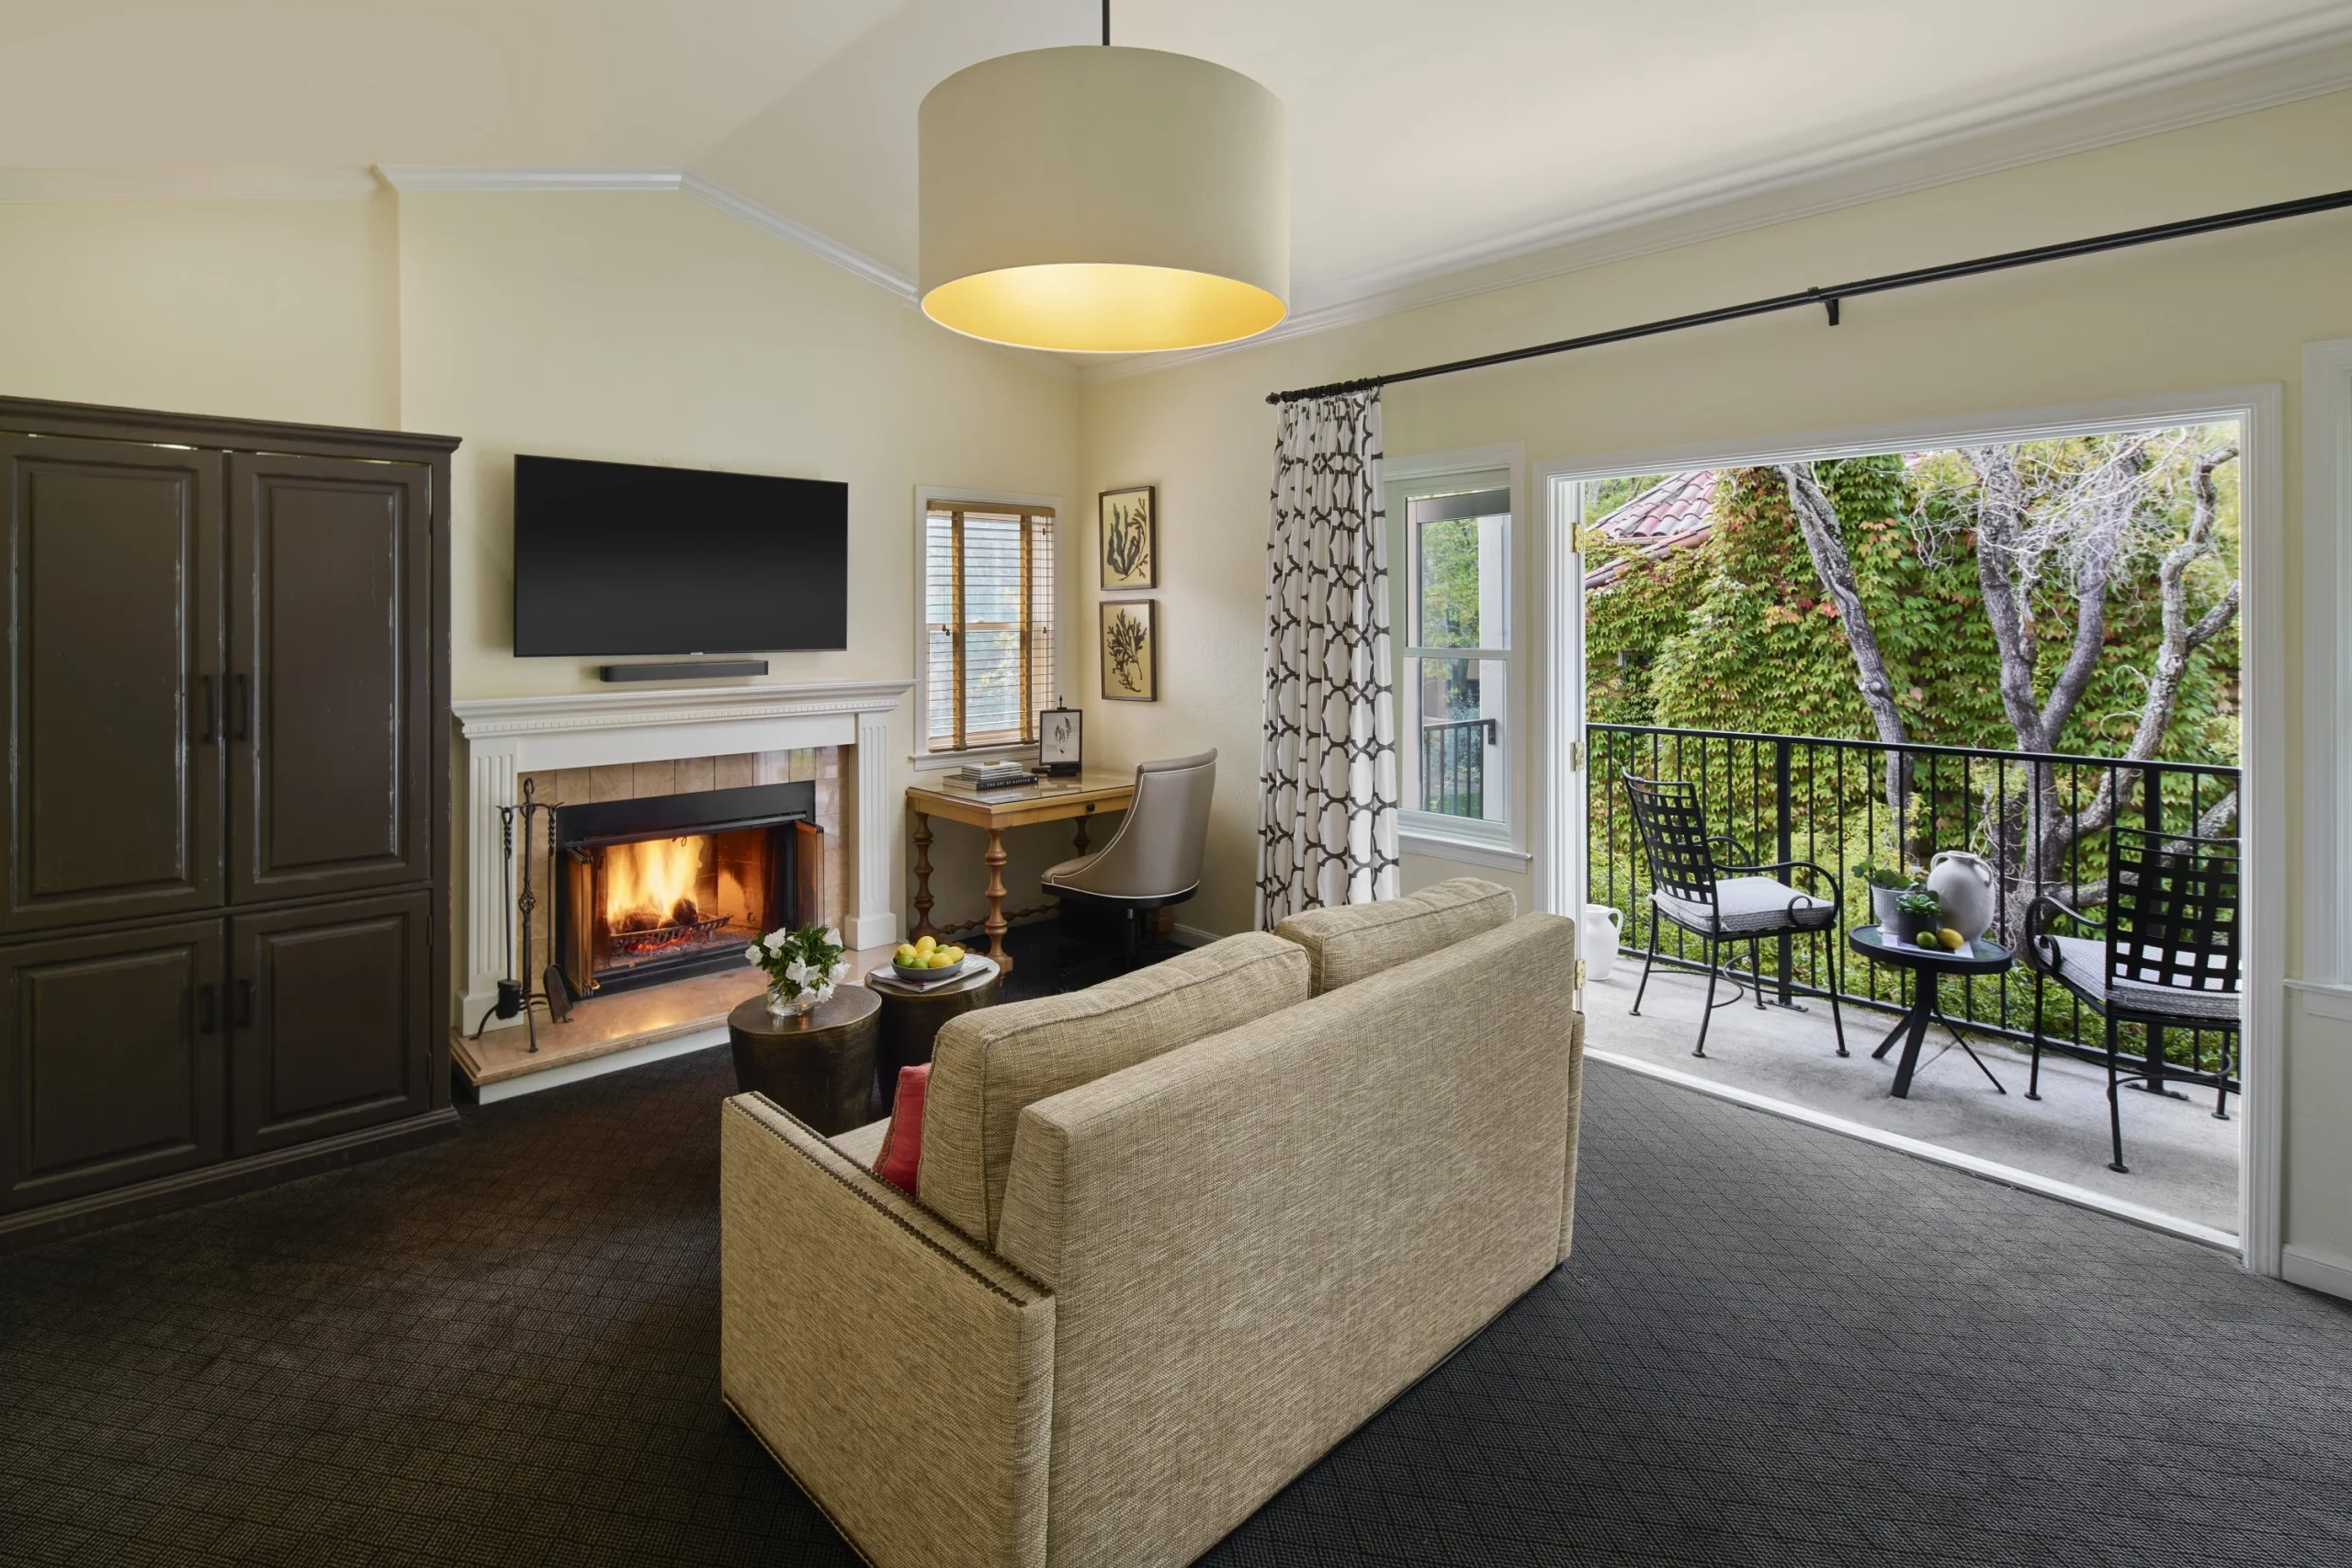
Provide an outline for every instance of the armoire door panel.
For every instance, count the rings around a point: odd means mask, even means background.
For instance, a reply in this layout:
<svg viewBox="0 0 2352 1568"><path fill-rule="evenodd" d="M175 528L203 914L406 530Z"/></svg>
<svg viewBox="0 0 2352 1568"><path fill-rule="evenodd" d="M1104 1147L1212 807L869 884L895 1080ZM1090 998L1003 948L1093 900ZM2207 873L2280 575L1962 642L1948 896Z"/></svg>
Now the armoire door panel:
<svg viewBox="0 0 2352 1568"><path fill-rule="evenodd" d="M120 443L0 436L7 486L9 669L5 693L11 847L0 931L28 932L99 921L192 912L220 903L221 758L214 726L220 660L220 455Z"/></svg>
<svg viewBox="0 0 2352 1568"><path fill-rule="evenodd" d="M107 1190L219 1161L224 1154L224 1056L219 1007L223 956L220 921L187 922L99 937L65 938L0 951L0 1210L21 1209Z"/></svg>
<svg viewBox="0 0 2352 1568"><path fill-rule="evenodd" d="M231 976L225 1011L231 1026L232 1147L237 1155L255 1153L419 1113L428 1109L429 1008L428 893L422 891L237 918L232 921Z"/></svg>
<svg viewBox="0 0 2352 1568"><path fill-rule="evenodd" d="M232 759L231 897L243 903L420 882L430 876L431 585L429 470L421 465L324 458L237 456L231 466L231 677L225 693Z"/></svg>

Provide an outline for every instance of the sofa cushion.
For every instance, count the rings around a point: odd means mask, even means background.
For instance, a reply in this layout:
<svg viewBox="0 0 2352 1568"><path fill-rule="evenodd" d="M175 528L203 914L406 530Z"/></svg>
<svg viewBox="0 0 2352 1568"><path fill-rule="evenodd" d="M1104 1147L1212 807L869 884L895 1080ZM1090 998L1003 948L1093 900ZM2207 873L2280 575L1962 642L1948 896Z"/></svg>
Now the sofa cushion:
<svg viewBox="0 0 2352 1568"><path fill-rule="evenodd" d="M1307 910L1278 923L1275 934L1299 945L1308 955L1313 993L1318 996L1507 923L1516 917L1516 898L1508 889L1481 879L1466 877L1446 880L1400 899Z"/></svg>
<svg viewBox="0 0 2352 1568"><path fill-rule="evenodd" d="M1266 933L1228 938L1085 990L969 1011L948 1021L935 1039L917 1187L922 1202L978 1242L993 1246L1020 1113L1028 1104L1307 999L1309 965L1300 948Z"/></svg>
<svg viewBox="0 0 2352 1568"><path fill-rule="evenodd" d="M889 1126L888 1118L830 1136L827 1141L846 1157L869 1169L873 1168L879 1157Z"/></svg>
<svg viewBox="0 0 2352 1568"><path fill-rule="evenodd" d="M881 1147L873 1163L874 1171L884 1180L913 1196L916 1191L930 1064L901 1066L895 1091L893 1108Z"/></svg>

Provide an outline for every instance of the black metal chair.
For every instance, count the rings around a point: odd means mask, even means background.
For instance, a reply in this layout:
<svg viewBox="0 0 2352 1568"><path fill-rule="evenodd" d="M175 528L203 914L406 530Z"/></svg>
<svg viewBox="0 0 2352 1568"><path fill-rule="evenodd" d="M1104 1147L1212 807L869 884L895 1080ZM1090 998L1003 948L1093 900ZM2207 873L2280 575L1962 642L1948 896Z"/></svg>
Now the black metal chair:
<svg viewBox="0 0 2352 1568"><path fill-rule="evenodd" d="M2030 969L2057 983L2105 1020L2104 1050L2044 1038L2043 987L2037 985L2032 1066L2027 1099L2037 1100L2041 1054L2046 1048L2106 1066L2114 1171L2128 1172L2123 1157L2119 1088L2127 1082L2161 1094L2169 1081L2215 1089L2215 1118L2227 1119L2227 1098L2239 1090L2241 951L2240 860L2236 840L2115 827L2109 829L2108 919L2095 919L2050 895L2038 896L2027 908L2025 949ZM2168 1027L2216 1032L2225 1036L2215 1067L2171 1063L2165 1057L2164 1034ZM2120 1024L2136 1022L2146 1028L2145 1054L2137 1066L2126 1067L2116 1044ZM2055 934L2043 928L2053 917L2101 933L2097 938Z"/></svg>
<svg viewBox="0 0 2352 1568"><path fill-rule="evenodd" d="M1632 1014L1637 1016L1657 953L1660 919L1701 938L1707 945L1708 996L1693 1055L1703 1057L1707 1029L1716 1006L1736 1005L1740 980L1719 961L1723 945L1745 942L1750 953L1749 976L1758 1010L1764 1008L1760 951L1764 939L1804 934L1821 937L1838 1056L1848 1055L1838 1003L1842 894L1837 878L1819 865L1803 861L1760 863L1728 835L1709 835L1698 790L1688 782L1641 779L1628 770L1622 775L1647 863L1651 886L1648 952ZM1826 898L1801 891L1775 874L1806 871L1829 889ZM1714 1001L1719 978L1731 978L1735 994L1724 1004ZM1715 845L1725 845L1736 858L1728 863L1715 858Z"/></svg>

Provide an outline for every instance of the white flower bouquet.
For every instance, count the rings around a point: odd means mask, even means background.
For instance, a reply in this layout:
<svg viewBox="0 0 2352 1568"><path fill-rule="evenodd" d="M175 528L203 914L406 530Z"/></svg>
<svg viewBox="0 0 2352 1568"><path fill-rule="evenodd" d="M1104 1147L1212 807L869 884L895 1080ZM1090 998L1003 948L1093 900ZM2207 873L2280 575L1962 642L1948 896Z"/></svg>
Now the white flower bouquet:
<svg viewBox="0 0 2352 1568"><path fill-rule="evenodd" d="M746 948L746 960L767 976L771 1010L782 1017L806 1011L830 998L837 986L847 978L850 967L836 932L830 927L813 926L797 931L774 931Z"/></svg>

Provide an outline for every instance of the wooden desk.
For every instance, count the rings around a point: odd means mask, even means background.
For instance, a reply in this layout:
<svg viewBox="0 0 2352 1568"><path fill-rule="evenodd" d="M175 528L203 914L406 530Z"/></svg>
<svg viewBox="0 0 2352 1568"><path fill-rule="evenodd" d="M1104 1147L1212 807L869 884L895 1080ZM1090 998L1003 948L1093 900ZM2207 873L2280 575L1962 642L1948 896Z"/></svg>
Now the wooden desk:
<svg viewBox="0 0 2352 1568"><path fill-rule="evenodd" d="M1134 775L1089 772L1074 778L1043 779L1031 785L984 792L910 786L906 794L913 822L916 920L909 940L938 932L928 918L934 901L930 891L930 818L934 816L982 829L987 833L988 914L983 928L989 939L989 954L1009 974L1013 964L1001 942L1008 924L1003 915L1004 886L1001 872L1007 860L1001 836L1008 829L1048 821L1076 819L1075 851L1081 855L1089 851L1088 818L1127 808L1134 796Z"/></svg>

